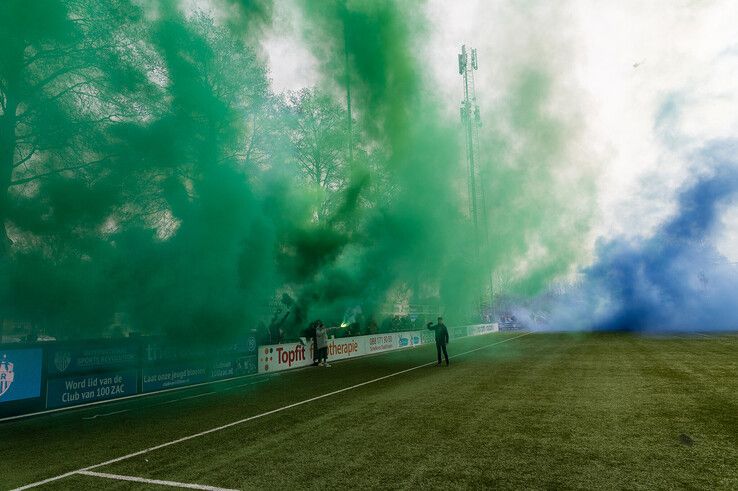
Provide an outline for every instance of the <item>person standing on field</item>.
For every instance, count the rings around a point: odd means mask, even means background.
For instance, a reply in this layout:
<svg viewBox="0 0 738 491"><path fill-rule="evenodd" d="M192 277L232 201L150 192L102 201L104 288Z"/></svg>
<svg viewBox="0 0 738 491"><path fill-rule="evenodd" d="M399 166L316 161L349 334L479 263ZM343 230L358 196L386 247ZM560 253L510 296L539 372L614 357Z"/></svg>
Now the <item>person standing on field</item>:
<svg viewBox="0 0 738 491"><path fill-rule="evenodd" d="M332 367L327 361L328 345L328 330L322 322L323 321L318 320L315 330L315 339L318 352L317 358L318 360L318 366Z"/></svg>
<svg viewBox="0 0 738 491"><path fill-rule="evenodd" d="M317 337L316 332L317 326L319 321L312 321L304 333L306 338L309 340L312 354L313 367L318 365L318 358L319 352L317 344Z"/></svg>
<svg viewBox="0 0 738 491"><path fill-rule="evenodd" d="M435 339L437 354L437 366L441 366L441 353L442 351L445 358L446 366L449 366L449 358L446 346L449 341L449 336L447 328L443 322L443 317L438 317L436 326L429 322L427 325L427 329L435 331Z"/></svg>

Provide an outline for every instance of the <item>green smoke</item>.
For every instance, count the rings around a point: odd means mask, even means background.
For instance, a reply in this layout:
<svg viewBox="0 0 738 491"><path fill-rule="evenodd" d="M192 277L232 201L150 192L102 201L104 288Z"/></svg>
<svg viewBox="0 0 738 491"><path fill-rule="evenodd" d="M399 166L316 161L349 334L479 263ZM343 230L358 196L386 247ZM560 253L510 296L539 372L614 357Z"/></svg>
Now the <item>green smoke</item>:
<svg viewBox="0 0 738 491"><path fill-rule="evenodd" d="M339 261L334 265L344 279L349 276L359 288L351 288L368 301L381 301L389 289L406 287L411 291L411 301L421 302L425 298L439 298L454 316L465 313L475 301L474 291L479 287L478 276L468 260L473 249L471 229L461 213L464 206L461 198L455 191L455 182L461 179L459 161L460 149L455 124L441 120L441 103L432 96L432 87L425 86L422 65L414 55L413 44L424 28L424 19L418 19L415 10L418 5L405 2L375 1L332 2L302 2L306 23L305 36L318 58L324 61L323 72L327 80L341 86L350 82L354 110L370 139L381 146L384 157L381 168L370 177L378 180L380 172L388 176L393 192L367 213L360 250L347 254L346 265ZM334 281L329 275L323 283Z"/></svg>
<svg viewBox="0 0 738 491"><path fill-rule="evenodd" d="M487 253L507 293L526 297L542 292L558 277L571 272L573 266L580 264L588 249L585 239L593 216L594 188L592 171L578 157L571 154L570 142L576 137L577 126L551 113L549 106L554 88L553 67L547 67L545 61L536 66L523 66L517 71L501 104L494 108L494 118L483 136L483 150L488 160L484 182L490 206L489 228L491 239Z"/></svg>
<svg viewBox="0 0 738 491"><path fill-rule="evenodd" d="M546 72L523 69L498 112L505 125L491 125L484 139L490 239L477 253L472 227L465 215L463 150L458 122L444 119L444 105L429 82L413 47L428 28L415 3L395 1L304 1L299 4L304 40L323 65L320 85L289 96L272 93L258 37L271 25L272 7L268 1L213 1L219 15L185 11L183 3L165 1L109 5L91 0L45 2L45 9L28 9L18 0L7 0L0 9L3 41L0 51L2 210L0 307L5 318L33 321L39 328L59 337L100 336L121 312L135 331L169 333L180 339L222 339L268 321L276 306L292 309L286 325L295 335L314 317L340 322L346 309L361 304L367 317L380 318L383 304L396 300L443 305L452 323L476 320L476 307L493 270L504 271L530 253L532 241L547 252L538 263L514 277L511 290L532 294L568 268L577 255L586 220L577 219L565 227L551 227L559 214L571 214L570 204L549 189L567 134L544 110L550 88ZM351 134L343 95L348 84L352 93Z"/></svg>

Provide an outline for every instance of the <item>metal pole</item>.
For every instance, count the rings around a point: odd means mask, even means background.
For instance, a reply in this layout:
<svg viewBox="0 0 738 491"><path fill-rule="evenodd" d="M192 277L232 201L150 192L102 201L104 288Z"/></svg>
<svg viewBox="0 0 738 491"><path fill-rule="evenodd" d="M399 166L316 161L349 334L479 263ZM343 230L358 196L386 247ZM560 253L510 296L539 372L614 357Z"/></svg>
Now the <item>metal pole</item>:
<svg viewBox="0 0 738 491"><path fill-rule="evenodd" d="M348 143L349 165L353 164L352 123L351 91L350 81L349 56L347 24L347 12L345 12L344 23L344 40L345 62L345 75L346 95L348 119L347 123L348 133Z"/></svg>

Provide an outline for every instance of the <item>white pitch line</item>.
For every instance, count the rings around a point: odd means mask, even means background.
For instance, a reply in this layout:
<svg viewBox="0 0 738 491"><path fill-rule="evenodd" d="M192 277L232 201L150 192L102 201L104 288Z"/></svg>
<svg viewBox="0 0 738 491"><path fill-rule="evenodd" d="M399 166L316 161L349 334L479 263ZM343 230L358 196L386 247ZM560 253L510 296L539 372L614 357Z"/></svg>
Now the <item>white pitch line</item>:
<svg viewBox="0 0 738 491"><path fill-rule="evenodd" d="M230 386L227 388L223 389L223 391L227 391L247 386L259 384L263 383L267 381L267 379L266 379L258 381L246 383L232 386Z"/></svg>
<svg viewBox="0 0 738 491"><path fill-rule="evenodd" d="M97 468L109 465L173 445L187 441L239 425L315 401L384 380L428 366L435 365L437 361L433 361L386 375L304 400L236 421L148 448L100 463L65 473L17 488L12 491L21 491L39 486ZM522 334L450 356L449 358L454 358L478 351L516 339L533 333L527 332Z"/></svg>
<svg viewBox="0 0 738 491"><path fill-rule="evenodd" d="M79 471L77 474L95 477L107 478L108 479L158 485L182 488L203 490L212 491L239 491L233 489L216 487L212 486L171 481L150 479L142 478L138 477L87 471Z"/></svg>
<svg viewBox="0 0 738 491"><path fill-rule="evenodd" d="M126 410L121 410L113 412L101 414L95 414L94 416L90 417L84 417L81 419L86 420L91 420L95 419L99 417L105 417L113 415L118 414L124 413L129 411L129 409L124 409Z"/></svg>
<svg viewBox="0 0 738 491"><path fill-rule="evenodd" d="M218 384L240 379L264 376L265 374L254 373L252 374L246 374L218 380L204 382L165 389L153 392L144 392L121 397L113 399L109 399L54 409L46 410L0 418L0 422L22 419L65 411L70 411L83 409L87 407L104 404L113 404L132 399L154 396L159 396L174 391L191 389L210 384ZM267 374L273 376L277 374Z"/></svg>
<svg viewBox="0 0 738 491"><path fill-rule="evenodd" d="M179 399L181 401L193 399L210 395L215 394L217 393L214 391L210 391L212 392L209 392L198 394L191 396L186 397Z"/></svg>
<svg viewBox="0 0 738 491"><path fill-rule="evenodd" d="M203 393L187 397L179 398L148 406L146 406L142 409L149 407L154 407L166 405L171 404L182 401L193 399L210 395L217 393L218 392L213 391L209 392Z"/></svg>

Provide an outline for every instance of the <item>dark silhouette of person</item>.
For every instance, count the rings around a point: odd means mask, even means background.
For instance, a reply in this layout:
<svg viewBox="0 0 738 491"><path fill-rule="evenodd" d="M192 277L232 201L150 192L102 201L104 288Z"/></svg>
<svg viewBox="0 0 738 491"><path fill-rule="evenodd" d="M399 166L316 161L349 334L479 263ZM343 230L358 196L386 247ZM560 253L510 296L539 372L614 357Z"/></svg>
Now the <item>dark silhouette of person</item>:
<svg viewBox="0 0 738 491"><path fill-rule="evenodd" d="M283 342L284 338L284 331L283 327L288 316L290 315L291 311L289 310L280 318L281 310L274 313L268 329L271 344L278 344Z"/></svg>
<svg viewBox="0 0 738 491"><path fill-rule="evenodd" d="M438 317L436 326L429 322L427 325L427 329L435 331L435 339L437 354L437 366L441 366L441 351L443 353L447 367L449 364L449 359L446 346L449 341L449 336L447 328L443 321L443 317Z"/></svg>

